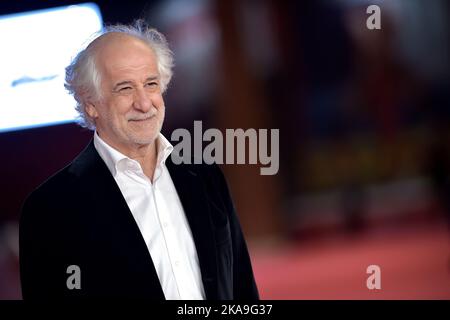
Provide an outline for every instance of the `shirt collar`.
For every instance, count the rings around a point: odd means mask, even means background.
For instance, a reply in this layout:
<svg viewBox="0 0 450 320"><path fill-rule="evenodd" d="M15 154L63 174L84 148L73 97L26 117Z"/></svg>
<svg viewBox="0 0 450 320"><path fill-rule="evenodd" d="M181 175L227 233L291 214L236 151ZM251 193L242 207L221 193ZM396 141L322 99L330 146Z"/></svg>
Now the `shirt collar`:
<svg viewBox="0 0 450 320"><path fill-rule="evenodd" d="M107 166L112 175L115 177L117 173L120 163L127 162L133 163L135 167L141 169L140 164L135 160L128 157L109 145L98 135L97 131L95 131L94 136L94 145L97 151ZM173 145L160 133L155 141L157 145L157 167L162 166L166 160L173 150Z"/></svg>

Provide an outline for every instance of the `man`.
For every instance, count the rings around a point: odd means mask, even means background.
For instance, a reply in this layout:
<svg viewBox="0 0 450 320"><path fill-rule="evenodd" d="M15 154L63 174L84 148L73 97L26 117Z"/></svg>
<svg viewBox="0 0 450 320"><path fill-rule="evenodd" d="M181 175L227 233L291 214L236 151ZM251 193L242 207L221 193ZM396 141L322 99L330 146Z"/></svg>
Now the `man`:
<svg viewBox="0 0 450 320"><path fill-rule="evenodd" d="M173 148L169 142L160 132L164 120L165 108L162 94L166 89L172 74L172 56L165 39L160 33L138 22L132 26L111 26L80 53L66 70L66 88L74 95L83 125L95 130L93 140L73 162L50 178L30 195L24 204L20 224L20 262L22 290L24 299L87 297L125 297L159 299L258 299L258 294L245 241L222 173L216 165L175 165L169 156Z"/></svg>

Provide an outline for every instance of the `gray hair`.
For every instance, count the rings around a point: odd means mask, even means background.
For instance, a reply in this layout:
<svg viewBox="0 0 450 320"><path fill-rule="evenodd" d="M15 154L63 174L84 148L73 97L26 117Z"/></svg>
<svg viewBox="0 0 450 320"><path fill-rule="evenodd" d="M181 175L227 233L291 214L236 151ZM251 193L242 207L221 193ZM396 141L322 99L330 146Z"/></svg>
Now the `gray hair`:
<svg viewBox="0 0 450 320"><path fill-rule="evenodd" d="M65 70L65 87L69 93L73 95L76 101L76 109L79 114L78 121L81 126L94 130L96 125L86 112L85 107L85 97L100 98L101 94L100 90L101 76L96 65L95 56L96 53L95 46L88 45L86 48L78 53L71 63ZM172 78L173 58L173 54L164 35L153 28L148 27L143 20L137 20L133 24L129 25L118 24L105 27L99 36L114 32L115 33L122 33L140 39L152 49L156 56L158 70L160 75L161 89L164 94Z"/></svg>

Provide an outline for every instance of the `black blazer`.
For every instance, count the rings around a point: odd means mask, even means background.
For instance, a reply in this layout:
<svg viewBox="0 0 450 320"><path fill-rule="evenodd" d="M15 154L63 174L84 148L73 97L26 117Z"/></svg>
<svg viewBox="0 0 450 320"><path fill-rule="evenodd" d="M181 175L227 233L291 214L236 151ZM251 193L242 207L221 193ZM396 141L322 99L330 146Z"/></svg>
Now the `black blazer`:
<svg viewBox="0 0 450 320"><path fill-rule="evenodd" d="M112 297L165 299L154 265L143 238L122 194L106 165L100 157L91 141L84 151L70 164L50 178L29 195L24 204L20 221L20 269L23 299L44 299L80 297ZM165 161L180 198L192 232L198 256L204 288L207 300L258 299L258 294L246 245L224 177L217 165L174 165L169 158ZM68 289L66 283L69 276L66 269L71 265L78 265L81 271L81 289Z"/></svg>

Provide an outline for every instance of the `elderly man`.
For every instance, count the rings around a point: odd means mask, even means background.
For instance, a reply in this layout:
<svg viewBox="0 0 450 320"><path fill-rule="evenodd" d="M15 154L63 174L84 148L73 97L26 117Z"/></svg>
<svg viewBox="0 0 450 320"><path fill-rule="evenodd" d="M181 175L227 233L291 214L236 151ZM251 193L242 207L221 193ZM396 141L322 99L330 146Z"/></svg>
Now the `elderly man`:
<svg viewBox="0 0 450 320"><path fill-rule="evenodd" d="M23 297L27 299L86 297L129 297L157 299L259 299L246 244L224 178L219 168L214 165L175 165L171 160L172 145L160 132L164 120L165 108L162 95L171 79L172 71L172 54L163 35L138 22L131 26L118 25L110 27L84 50L80 52L66 71L66 87L75 97L82 124L94 130L93 140L73 162L50 178L32 193L24 204L20 224L20 266Z"/></svg>

